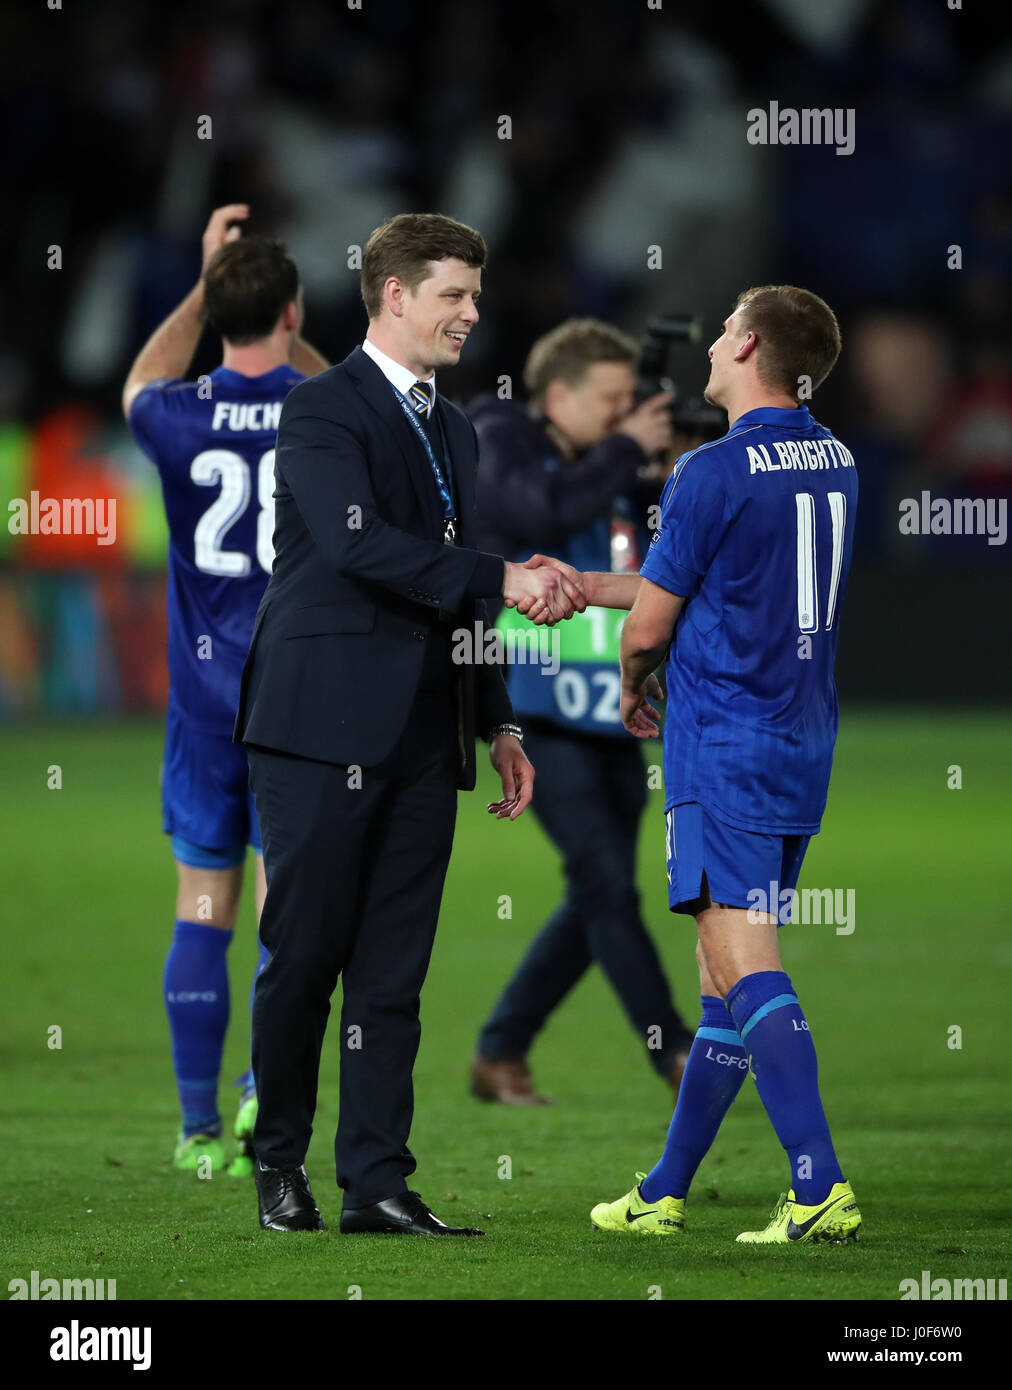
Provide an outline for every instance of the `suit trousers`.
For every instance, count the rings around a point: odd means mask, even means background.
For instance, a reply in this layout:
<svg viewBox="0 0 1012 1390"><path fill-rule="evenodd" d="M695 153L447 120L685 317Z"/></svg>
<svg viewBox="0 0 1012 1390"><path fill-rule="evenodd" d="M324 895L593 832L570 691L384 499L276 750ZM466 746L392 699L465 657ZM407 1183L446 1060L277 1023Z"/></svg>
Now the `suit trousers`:
<svg viewBox="0 0 1012 1390"><path fill-rule="evenodd" d="M450 686L418 693L406 728L393 753L376 769L356 769L248 746L250 778L262 835L268 889L259 934L271 958L257 980L252 1019L252 1063L260 1106L253 1139L257 1157L268 1167L296 1167L306 1158L316 1106L321 1051L332 996L340 975L342 984L339 1121L335 1141L336 1170L346 1209L363 1207L405 1191L416 1161L407 1146L413 1114L412 1070L420 1038L420 993L429 963L455 825L458 766L456 699Z"/></svg>

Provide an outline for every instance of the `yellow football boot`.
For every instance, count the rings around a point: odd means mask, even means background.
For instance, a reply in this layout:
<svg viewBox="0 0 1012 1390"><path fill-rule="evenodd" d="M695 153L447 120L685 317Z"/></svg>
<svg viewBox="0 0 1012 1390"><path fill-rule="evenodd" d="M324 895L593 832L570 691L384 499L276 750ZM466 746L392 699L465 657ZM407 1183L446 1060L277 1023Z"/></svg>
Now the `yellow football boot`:
<svg viewBox="0 0 1012 1390"><path fill-rule="evenodd" d="M737 1242L755 1244L793 1244L826 1242L845 1243L857 1240L861 1224L861 1216L850 1184L845 1181L835 1184L826 1198L816 1205L803 1205L797 1202L793 1189L781 1196L768 1226L760 1231L746 1231L737 1236Z"/></svg>
<svg viewBox="0 0 1012 1390"><path fill-rule="evenodd" d="M597 1204L590 1213L592 1223L596 1229L646 1235L674 1235L684 1231L685 1198L664 1197L653 1203L648 1203L642 1198L639 1185L646 1177L646 1173L636 1173L637 1186L624 1196L613 1202Z"/></svg>

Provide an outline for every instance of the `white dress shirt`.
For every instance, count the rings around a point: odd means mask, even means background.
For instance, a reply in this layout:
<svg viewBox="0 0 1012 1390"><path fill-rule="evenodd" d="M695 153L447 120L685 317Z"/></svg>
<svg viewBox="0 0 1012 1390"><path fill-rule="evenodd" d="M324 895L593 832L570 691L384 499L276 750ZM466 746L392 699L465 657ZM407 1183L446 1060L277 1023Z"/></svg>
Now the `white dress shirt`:
<svg viewBox="0 0 1012 1390"><path fill-rule="evenodd" d="M367 338L362 344L363 351L377 364L385 376L406 399L410 400L410 389L419 379L407 368L392 359L378 348ZM435 378L434 374L425 380L433 389L427 412L427 418L430 418L435 398Z"/></svg>

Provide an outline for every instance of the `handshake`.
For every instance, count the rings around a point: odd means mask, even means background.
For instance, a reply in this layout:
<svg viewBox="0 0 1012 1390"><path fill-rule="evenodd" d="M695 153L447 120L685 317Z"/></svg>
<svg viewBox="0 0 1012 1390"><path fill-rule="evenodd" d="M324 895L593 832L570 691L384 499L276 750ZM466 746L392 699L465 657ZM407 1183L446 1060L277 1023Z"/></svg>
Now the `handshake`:
<svg viewBox="0 0 1012 1390"><path fill-rule="evenodd" d="M555 558L535 554L523 564L506 562L503 591L506 607L514 608L536 625L553 625L559 621L571 618L576 611L583 612L591 601L587 592L590 576Z"/></svg>

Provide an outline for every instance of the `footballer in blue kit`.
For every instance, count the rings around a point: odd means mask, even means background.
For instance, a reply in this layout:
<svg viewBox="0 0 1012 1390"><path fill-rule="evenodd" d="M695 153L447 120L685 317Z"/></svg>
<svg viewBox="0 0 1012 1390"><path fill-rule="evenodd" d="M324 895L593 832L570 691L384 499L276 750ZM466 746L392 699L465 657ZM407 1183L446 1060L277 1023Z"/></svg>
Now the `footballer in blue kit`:
<svg viewBox="0 0 1012 1390"><path fill-rule="evenodd" d="M577 575L589 603L631 609L621 639L622 722L637 738L657 737L660 717L650 700L663 693L653 671L666 659L667 701L663 740L669 907L696 918L702 1011L662 1157L628 1194L591 1210L594 1227L631 1234L677 1235L684 1229L688 1189L747 1073L753 1073L761 1100L791 1163L789 1187L766 1227L737 1236L745 1244L785 1244L856 1240L862 1217L837 1160L818 1088L816 1054L809 1026L779 955L778 926L787 919L805 852L825 810L838 718L833 668L853 543L858 475L850 450L813 419L804 401L823 382L840 354L836 316L818 296L792 286L765 286L744 291L711 349L707 400L728 410L729 432L678 459L662 497L660 520L639 576Z"/></svg>
<svg viewBox="0 0 1012 1390"><path fill-rule="evenodd" d="M301 338L302 298L296 268L280 243L260 237L239 237L249 206L236 203L214 211L203 237L203 271L197 286L145 345L130 371L123 393L123 409L136 441L159 469L169 533L168 644L170 687L161 792L163 829L170 837L179 880L175 927L163 983L182 1118L174 1158L176 1168L206 1175L226 1168L217 1092L230 1006L226 953L234 932L248 844L256 853L257 918L266 892L262 849L244 749L231 741L241 676L256 613L273 565L274 447L282 402L294 385L329 365ZM236 1083L241 1089L235 1132L238 1150L227 1171L237 1177L251 1174L256 1098L251 1071ZM223 338L223 365L196 381L182 380L196 351L205 317Z"/></svg>

